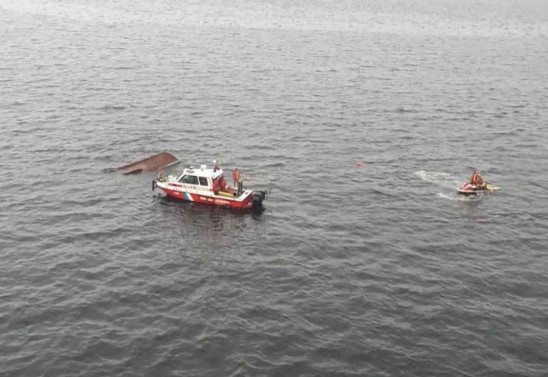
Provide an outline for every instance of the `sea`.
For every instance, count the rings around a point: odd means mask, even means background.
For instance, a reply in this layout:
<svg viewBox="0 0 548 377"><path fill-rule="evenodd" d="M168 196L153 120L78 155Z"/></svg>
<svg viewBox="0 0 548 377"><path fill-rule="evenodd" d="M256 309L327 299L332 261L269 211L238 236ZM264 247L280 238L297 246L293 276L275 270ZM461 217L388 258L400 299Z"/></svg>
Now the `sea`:
<svg viewBox="0 0 548 377"><path fill-rule="evenodd" d="M10 376L548 376L548 3L544 0L337 0L0 0L0 376ZM268 190L263 210L251 212L167 200L151 190L154 172L124 176L111 169L167 150L181 160L173 172L217 160L226 172L239 168L245 187ZM500 191L470 197L458 196L455 189L476 169Z"/></svg>

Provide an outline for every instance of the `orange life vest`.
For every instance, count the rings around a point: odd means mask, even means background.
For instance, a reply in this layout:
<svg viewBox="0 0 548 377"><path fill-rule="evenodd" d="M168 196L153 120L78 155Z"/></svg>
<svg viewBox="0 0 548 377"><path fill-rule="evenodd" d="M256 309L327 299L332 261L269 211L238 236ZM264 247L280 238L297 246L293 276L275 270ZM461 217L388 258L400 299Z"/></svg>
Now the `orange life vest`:
<svg viewBox="0 0 548 377"><path fill-rule="evenodd" d="M471 178L470 180L470 184L477 186L481 186L484 184L483 179L478 173L474 173Z"/></svg>

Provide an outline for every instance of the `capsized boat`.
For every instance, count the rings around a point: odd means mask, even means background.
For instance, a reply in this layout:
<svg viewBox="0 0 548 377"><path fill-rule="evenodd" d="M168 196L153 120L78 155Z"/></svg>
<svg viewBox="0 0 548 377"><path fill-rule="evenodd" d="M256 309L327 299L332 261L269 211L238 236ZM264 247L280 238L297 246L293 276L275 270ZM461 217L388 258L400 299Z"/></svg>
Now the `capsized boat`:
<svg viewBox="0 0 548 377"><path fill-rule="evenodd" d="M458 193L464 195L476 195L482 193L489 193L500 190L500 187L489 183L486 183L484 187L480 188L476 186L471 184L467 181L464 181L457 189Z"/></svg>
<svg viewBox="0 0 548 377"><path fill-rule="evenodd" d="M125 175L132 174L140 173L144 171L153 172L163 169L176 164L180 162L178 158L171 154L166 152L160 153L133 163L122 166L115 169L111 169L111 171L118 171Z"/></svg>
<svg viewBox="0 0 548 377"><path fill-rule="evenodd" d="M224 172L215 164L214 168L209 168L205 165L201 165L199 169L191 168L187 168L179 174L164 176L161 172L158 176L152 183L152 190L159 189L168 197L180 200L228 207L240 209L258 209L262 208L262 203L266 196L266 191L262 191L249 189L245 189L236 169L233 173L233 177L236 188L229 186L224 177Z"/></svg>

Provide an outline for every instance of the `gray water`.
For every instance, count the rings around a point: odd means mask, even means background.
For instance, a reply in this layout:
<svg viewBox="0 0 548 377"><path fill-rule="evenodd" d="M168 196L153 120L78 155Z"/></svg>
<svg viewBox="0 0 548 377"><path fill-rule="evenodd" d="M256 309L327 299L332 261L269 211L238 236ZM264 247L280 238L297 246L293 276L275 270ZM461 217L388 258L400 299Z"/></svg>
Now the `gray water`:
<svg viewBox="0 0 548 377"><path fill-rule="evenodd" d="M548 172L546 168L548 133L548 7L545 1L385 1L184 1L0 0L0 376L547 376L548 364ZM160 199L151 193L152 175L121 176L104 170L166 150L195 166L217 158L225 169L240 168L246 184L272 188L263 213L246 213ZM495 194L472 198L457 197L454 188L476 168L503 189Z"/></svg>

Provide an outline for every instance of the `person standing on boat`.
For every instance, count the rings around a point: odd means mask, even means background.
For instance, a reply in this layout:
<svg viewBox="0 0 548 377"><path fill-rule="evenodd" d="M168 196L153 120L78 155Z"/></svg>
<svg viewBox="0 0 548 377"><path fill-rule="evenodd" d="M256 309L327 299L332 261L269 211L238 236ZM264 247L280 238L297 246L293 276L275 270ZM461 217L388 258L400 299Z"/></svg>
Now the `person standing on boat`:
<svg viewBox="0 0 548 377"><path fill-rule="evenodd" d="M217 160L213 160L214 165L213 170L215 173L218 170L220 170L220 168L218 164Z"/></svg>
<svg viewBox="0 0 548 377"><path fill-rule="evenodd" d="M242 183L239 168L238 170L237 168L233 170L232 173L233 184L237 191L236 192L237 196L241 195L242 191Z"/></svg>
<svg viewBox="0 0 548 377"><path fill-rule="evenodd" d="M475 170L472 175L469 182L470 182L470 185L475 186L476 189L484 189L486 184L480 174L479 170Z"/></svg>
<svg viewBox="0 0 548 377"><path fill-rule="evenodd" d="M232 171L232 175L233 183L234 187L237 187L241 179L240 178L240 172L237 168Z"/></svg>

